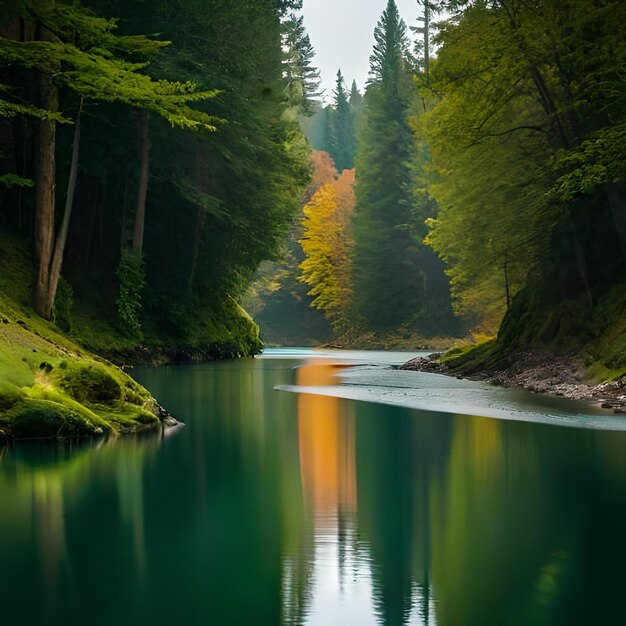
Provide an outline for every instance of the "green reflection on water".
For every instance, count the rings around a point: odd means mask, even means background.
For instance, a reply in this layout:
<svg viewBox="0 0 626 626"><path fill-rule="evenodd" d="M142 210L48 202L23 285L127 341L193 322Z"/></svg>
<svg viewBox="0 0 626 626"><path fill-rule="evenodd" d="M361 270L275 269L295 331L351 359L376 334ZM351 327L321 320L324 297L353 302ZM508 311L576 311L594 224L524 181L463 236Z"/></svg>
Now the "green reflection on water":
<svg viewBox="0 0 626 626"><path fill-rule="evenodd" d="M274 384L325 384L335 371L330 365L316 364L294 371L295 361L255 360L139 371L137 376L187 427L166 437L157 434L78 446L20 444L0 452L0 604L6 624L322 624L437 624L441 626L625 624L625 614L626 435L583 431L473 417L418 412L337 399L273 392Z"/></svg>

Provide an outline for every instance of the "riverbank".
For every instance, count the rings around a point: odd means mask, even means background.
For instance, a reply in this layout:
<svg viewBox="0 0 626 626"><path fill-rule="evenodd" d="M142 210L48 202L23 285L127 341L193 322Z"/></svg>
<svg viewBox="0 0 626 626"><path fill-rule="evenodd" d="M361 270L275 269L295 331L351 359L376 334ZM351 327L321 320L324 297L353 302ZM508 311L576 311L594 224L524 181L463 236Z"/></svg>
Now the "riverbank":
<svg viewBox="0 0 626 626"><path fill-rule="evenodd" d="M522 388L533 392L589 402L617 413L626 413L626 376L607 382L595 383L590 379L589 372L580 358L573 356L559 356L547 353L527 351L519 351L512 354L492 365L470 372L462 372L454 365L454 359L446 359L446 355L434 354L427 357L417 357L398 367L401 370L418 371L450 375L468 379L486 381L499 386Z"/></svg>
<svg viewBox="0 0 626 626"><path fill-rule="evenodd" d="M146 389L133 380L130 376L108 361L90 352L63 333L53 324L42 319L16 297L10 297L0 290L0 444L14 439L49 438L77 439L109 435L113 436L153 428L169 427L178 423L159 404Z"/></svg>
<svg viewBox="0 0 626 626"><path fill-rule="evenodd" d="M0 264L6 271L0 272L0 444L14 438L79 438L122 434L152 428L166 427L177 423L158 403L145 388L134 381L126 372L137 365L159 365L176 362L203 361L257 353L261 347L257 324L234 302L228 301L224 306L227 311L222 318L210 313L182 327L185 336L171 336L152 328L147 329L138 337L125 336L112 320L110 311L100 310L97 302L85 297L72 297L55 325L36 315L31 306L33 287L32 255L25 239L0 230Z"/></svg>

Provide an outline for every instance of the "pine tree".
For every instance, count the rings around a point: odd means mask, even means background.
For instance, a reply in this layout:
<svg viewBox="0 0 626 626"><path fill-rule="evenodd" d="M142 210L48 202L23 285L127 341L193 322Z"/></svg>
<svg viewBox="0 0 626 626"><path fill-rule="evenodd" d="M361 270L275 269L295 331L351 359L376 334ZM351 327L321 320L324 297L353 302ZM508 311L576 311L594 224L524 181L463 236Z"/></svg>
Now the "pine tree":
<svg viewBox="0 0 626 626"><path fill-rule="evenodd" d="M355 154L356 152L356 138L358 134L359 125L362 118L363 110L363 97L358 88L355 80L353 80L351 87L349 99L350 109L351 109L352 121L355 137Z"/></svg>
<svg viewBox="0 0 626 626"><path fill-rule="evenodd" d="M389 331L413 319L419 311L424 295L424 275L420 268L420 247L411 233L412 208L415 201L413 174L411 164L413 156L413 140L408 121L410 106L408 85L412 81L407 58L406 27L399 15L394 1L390 0L375 30L376 43L370 61L370 75L365 98L364 120L358 142L355 230L355 247L353 276L356 312L365 326L378 331Z"/></svg>
<svg viewBox="0 0 626 626"><path fill-rule="evenodd" d="M347 92L341 70L337 72L336 87L334 94L334 107L331 118L331 152L337 168L339 172L354 168L355 144L355 138L353 118Z"/></svg>
<svg viewBox="0 0 626 626"><path fill-rule="evenodd" d="M297 17L292 13L283 23L283 44L285 51L284 76L286 83L286 92L289 105L305 116L311 116L314 112L314 104L319 94L318 90L321 82L319 70L311 64L316 53L305 30L302 16Z"/></svg>

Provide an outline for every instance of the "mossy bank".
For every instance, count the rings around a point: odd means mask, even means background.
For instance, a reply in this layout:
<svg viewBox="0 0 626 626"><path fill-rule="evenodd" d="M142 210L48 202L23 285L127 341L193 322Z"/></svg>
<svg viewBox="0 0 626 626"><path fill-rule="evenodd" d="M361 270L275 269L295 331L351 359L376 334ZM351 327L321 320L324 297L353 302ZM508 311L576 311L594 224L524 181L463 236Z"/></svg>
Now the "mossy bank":
<svg viewBox="0 0 626 626"><path fill-rule="evenodd" d="M35 314L30 306L32 287L32 257L23 239L0 232L0 264L4 270L0 274L0 443L15 438L79 438L126 433L169 424L173 421L145 389L103 355L121 364L158 363L187 360L209 359L255 353L261 346L256 325L242 310L235 317L239 323L229 326L209 318L198 322L193 331L197 334L185 345L177 345L175 339L150 336L128 337L104 316L89 315L90 303L79 299L64 311L65 331Z"/></svg>
<svg viewBox="0 0 626 626"><path fill-rule="evenodd" d="M117 367L88 353L49 324L20 308L11 306L8 300L0 294L1 311L0 316L0 430L2 438L77 438L127 432L161 425L165 416L164 412L146 390Z"/></svg>

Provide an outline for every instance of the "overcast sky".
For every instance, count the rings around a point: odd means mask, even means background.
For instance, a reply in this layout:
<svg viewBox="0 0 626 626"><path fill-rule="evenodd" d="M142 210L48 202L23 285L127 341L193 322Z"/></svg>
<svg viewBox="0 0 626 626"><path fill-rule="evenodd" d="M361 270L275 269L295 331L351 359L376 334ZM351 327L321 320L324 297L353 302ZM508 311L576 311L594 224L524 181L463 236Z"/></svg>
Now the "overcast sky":
<svg viewBox="0 0 626 626"><path fill-rule="evenodd" d="M374 28L387 4L387 0L304 0L303 13L306 27L316 54L314 64L320 69L327 99L332 96L337 70L341 69L349 89L352 80L356 79L358 85L361 90L366 82L369 69L369 59L374 44L373 34ZM399 11L407 26L418 26L417 18L422 10L417 4L417 0L396 0Z"/></svg>

